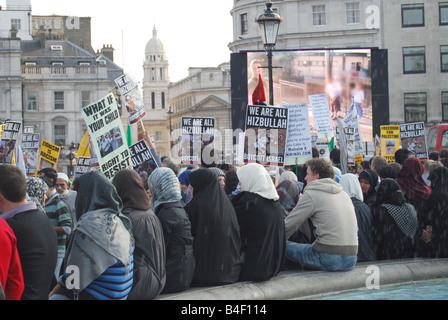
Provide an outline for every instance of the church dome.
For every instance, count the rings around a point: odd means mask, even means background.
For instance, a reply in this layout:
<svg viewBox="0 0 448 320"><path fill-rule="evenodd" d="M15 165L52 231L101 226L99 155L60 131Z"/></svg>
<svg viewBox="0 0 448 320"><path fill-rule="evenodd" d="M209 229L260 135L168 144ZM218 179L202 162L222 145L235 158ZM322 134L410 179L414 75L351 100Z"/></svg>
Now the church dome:
<svg viewBox="0 0 448 320"><path fill-rule="evenodd" d="M154 25L153 31L153 35L152 39L149 40L146 46L145 51L146 55L160 55L165 56L166 51L164 45L161 40L157 37L157 30L155 26Z"/></svg>

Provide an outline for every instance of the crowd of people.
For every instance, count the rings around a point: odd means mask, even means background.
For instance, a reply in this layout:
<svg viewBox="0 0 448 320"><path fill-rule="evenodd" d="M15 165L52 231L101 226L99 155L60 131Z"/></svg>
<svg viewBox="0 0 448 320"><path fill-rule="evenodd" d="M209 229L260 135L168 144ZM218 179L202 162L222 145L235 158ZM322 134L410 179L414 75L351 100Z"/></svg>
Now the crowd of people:
<svg viewBox="0 0 448 320"><path fill-rule="evenodd" d="M83 174L72 183L66 175L53 169L40 170L38 177L25 177L21 170L11 165L0 165L0 286L7 300L116 300L151 300L161 294L181 292L193 287L225 285L242 281L265 281L277 275L282 269L297 268L334 271L350 271L358 262L417 257L431 258L448 257L447 237L448 220L444 211L448 203L448 164L443 151L422 162L401 148L396 155L396 162L390 164L383 156L376 156L342 174L336 148L328 161L319 157L319 152L313 152L313 159L302 165L280 168L269 168L253 163L238 167L216 162L180 168L167 158L158 159L159 166L146 179L133 169L122 169L109 181L99 170Z"/></svg>

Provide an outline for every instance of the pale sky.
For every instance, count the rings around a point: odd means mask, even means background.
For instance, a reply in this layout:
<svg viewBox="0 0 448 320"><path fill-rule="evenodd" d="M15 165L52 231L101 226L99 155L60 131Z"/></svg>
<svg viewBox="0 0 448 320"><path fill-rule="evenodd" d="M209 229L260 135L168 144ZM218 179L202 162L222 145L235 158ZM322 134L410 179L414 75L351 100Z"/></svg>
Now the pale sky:
<svg viewBox="0 0 448 320"><path fill-rule="evenodd" d="M117 64L124 68L124 72L132 74L136 81L142 81L145 46L152 37L152 31L155 24L158 34L158 38L164 43L169 63L170 80L174 82L186 77L189 67L215 67L224 62L230 62L230 51L227 46L232 40L233 36L232 18L230 12L233 6L233 0L197 0L193 1L181 0L127 0L123 1L87 0L65 1L31 0L32 15L63 15L83 17L91 17L92 37L92 46L95 51L102 48L103 44L110 44L115 48L114 59Z"/></svg>

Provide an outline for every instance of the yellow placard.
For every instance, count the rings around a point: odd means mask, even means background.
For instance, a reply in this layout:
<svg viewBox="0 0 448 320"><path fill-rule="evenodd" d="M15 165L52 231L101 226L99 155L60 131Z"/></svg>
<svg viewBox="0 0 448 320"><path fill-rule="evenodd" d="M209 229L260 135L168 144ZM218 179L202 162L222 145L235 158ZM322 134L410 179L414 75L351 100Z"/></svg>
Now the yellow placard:
<svg viewBox="0 0 448 320"><path fill-rule="evenodd" d="M57 164L61 148L60 146L53 144L43 139L42 140L39 155L38 165L37 166L38 170L36 170L36 177L38 174L39 170L43 169L44 168L51 167L57 170Z"/></svg>
<svg viewBox="0 0 448 320"><path fill-rule="evenodd" d="M389 163L394 162L395 160L395 153L400 147L400 129L399 125L387 125L383 126L380 126L381 142L381 155L387 159Z"/></svg>

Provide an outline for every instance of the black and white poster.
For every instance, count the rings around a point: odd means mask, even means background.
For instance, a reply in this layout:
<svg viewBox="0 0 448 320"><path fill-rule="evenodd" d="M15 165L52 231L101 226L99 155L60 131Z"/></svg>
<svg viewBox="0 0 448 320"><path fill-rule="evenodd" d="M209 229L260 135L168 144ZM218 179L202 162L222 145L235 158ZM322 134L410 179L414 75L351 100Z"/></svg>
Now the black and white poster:
<svg viewBox="0 0 448 320"><path fill-rule="evenodd" d="M286 144L288 125L288 109L284 107L278 107L258 105L249 105L247 109L245 125L246 123L244 151L244 163L257 163L268 166L283 166L285 161Z"/></svg>

